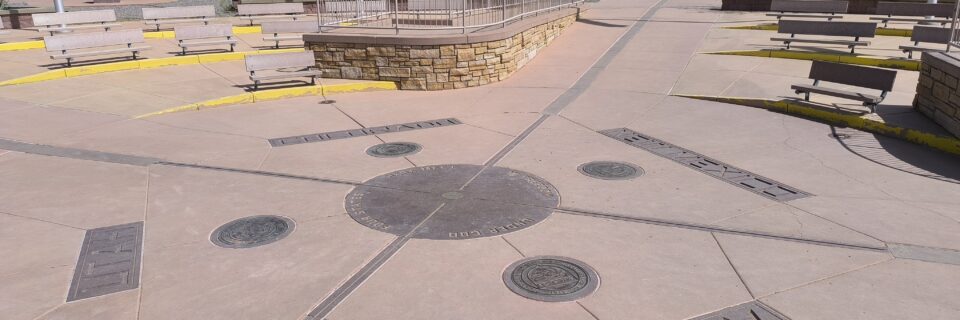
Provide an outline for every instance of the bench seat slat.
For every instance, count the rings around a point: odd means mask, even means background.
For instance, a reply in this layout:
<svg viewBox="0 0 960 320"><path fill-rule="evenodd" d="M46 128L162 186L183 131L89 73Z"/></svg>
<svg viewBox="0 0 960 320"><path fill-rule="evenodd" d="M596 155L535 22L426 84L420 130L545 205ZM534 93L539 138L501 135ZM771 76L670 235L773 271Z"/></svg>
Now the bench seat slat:
<svg viewBox="0 0 960 320"><path fill-rule="evenodd" d="M146 25L170 24L184 23L203 22L209 22L211 19L204 17L203 18L181 19L174 19L154 20L150 20L144 21L145 26Z"/></svg>
<svg viewBox="0 0 960 320"><path fill-rule="evenodd" d="M933 48L914 46L899 46L899 49L904 51L925 52L936 52L945 51L945 48Z"/></svg>
<svg viewBox="0 0 960 320"><path fill-rule="evenodd" d="M227 44L235 45L239 41L230 39L232 40L220 39L222 40L203 40L185 41L177 44L179 47L184 48L203 46L207 46Z"/></svg>
<svg viewBox="0 0 960 320"><path fill-rule="evenodd" d="M885 17L870 17L869 20L890 21L914 22L923 22L944 23L948 23L952 22L952 19L936 19L914 18L907 18Z"/></svg>
<svg viewBox="0 0 960 320"><path fill-rule="evenodd" d="M306 77L321 76L322 72L320 70L310 69L311 70L306 70L290 72L279 72L281 71L268 72L264 74L257 74L253 76L249 76L251 80L268 80L288 78L301 77Z"/></svg>
<svg viewBox="0 0 960 320"><path fill-rule="evenodd" d="M868 41L863 41L841 40L817 39L795 38L779 38L775 37L770 39L771 41L792 42L812 43L829 44L833 44L853 46L867 46L871 43Z"/></svg>
<svg viewBox="0 0 960 320"><path fill-rule="evenodd" d="M63 27L46 27L38 29L38 31L43 32L57 31L80 30L84 29L101 28L110 28L119 27L122 25L115 23L110 23L108 24L96 24L74 25L70 25Z"/></svg>
<svg viewBox="0 0 960 320"><path fill-rule="evenodd" d="M51 59L61 59L92 56L112 54L119 53L134 52L138 52L152 48L149 46L136 46L138 47L122 48L110 49L90 51L70 52L63 54L57 54L51 55Z"/></svg>
<svg viewBox="0 0 960 320"><path fill-rule="evenodd" d="M765 16L782 17L792 17L815 18L819 18L838 19L842 19L843 17L842 15L820 14L804 14L782 13L769 13Z"/></svg>
<svg viewBox="0 0 960 320"><path fill-rule="evenodd" d="M287 35L285 36L272 36L264 37L263 40L266 41L285 41L302 40L304 36L300 35Z"/></svg>
<svg viewBox="0 0 960 320"><path fill-rule="evenodd" d="M809 85L802 85L798 84L791 86L791 89L802 92L816 93L830 96L859 101L872 104L877 104L883 100L881 97L873 95L866 94L843 90Z"/></svg>

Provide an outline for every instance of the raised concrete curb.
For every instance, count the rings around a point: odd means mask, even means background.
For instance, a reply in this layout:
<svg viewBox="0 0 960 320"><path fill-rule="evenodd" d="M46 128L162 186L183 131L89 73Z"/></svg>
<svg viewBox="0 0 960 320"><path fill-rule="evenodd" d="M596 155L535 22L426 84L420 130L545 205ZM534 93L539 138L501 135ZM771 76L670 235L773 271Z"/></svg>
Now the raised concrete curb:
<svg viewBox="0 0 960 320"><path fill-rule="evenodd" d="M15 51L46 48L43 40L33 40L31 41L14 42L4 43L0 43L0 52L5 51ZM144 38L151 39L175 39L175 31L153 31L151 32L144 32ZM261 33L261 26L233 26L233 34L252 34Z"/></svg>
<svg viewBox="0 0 960 320"><path fill-rule="evenodd" d="M912 71L919 71L920 67L920 61L895 58L853 55L848 54L811 52L780 50L746 50L742 51L729 51L701 52L701 54L728 55L749 56L769 58L778 58L802 60L815 61L822 61L858 65L879 67Z"/></svg>
<svg viewBox="0 0 960 320"><path fill-rule="evenodd" d="M960 139L935 134L898 126L866 118L858 114L841 112L804 104L787 100L775 100L754 98L710 96L692 95L674 95L681 97L761 108L777 112L794 115L824 123L846 127L886 136L926 146L955 155L960 155Z"/></svg>
<svg viewBox="0 0 960 320"><path fill-rule="evenodd" d="M182 56L110 63L87 66L72 67L53 70L0 82L0 86L8 86L47 81L102 73L118 71L159 68L163 67L231 61L244 59L248 55L266 54L290 52L301 52L305 49L297 48L278 49L223 53Z"/></svg>
<svg viewBox="0 0 960 320"><path fill-rule="evenodd" d="M365 81L361 82L287 88L263 90L218 98L205 101L171 108L159 111L141 115L134 117L138 119L185 111L198 110L230 105L251 103L274 100L306 96L325 95L344 93L366 91L393 90L398 90L397 83L389 81Z"/></svg>

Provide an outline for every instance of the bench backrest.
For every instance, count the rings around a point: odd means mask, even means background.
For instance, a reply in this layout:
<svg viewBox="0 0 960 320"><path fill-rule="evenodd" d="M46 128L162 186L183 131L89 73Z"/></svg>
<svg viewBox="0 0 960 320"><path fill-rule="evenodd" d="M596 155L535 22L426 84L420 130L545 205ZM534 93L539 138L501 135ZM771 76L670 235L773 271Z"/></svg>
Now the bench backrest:
<svg viewBox="0 0 960 320"><path fill-rule="evenodd" d="M812 0L773 0L771 3L771 11L786 12L820 13L846 13L848 8L848 1L834 1Z"/></svg>
<svg viewBox="0 0 960 320"><path fill-rule="evenodd" d="M147 20L162 19L179 19L186 18L209 17L216 17L215 7L208 5L206 6L194 6L176 7L154 8L142 8L143 19Z"/></svg>
<svg viewBox="0 0 960 320"><path fill-rule="evenodd" d="M892 91L897 72L892 70L852 65L818 61L813 61L809 75L809 79L819 80L848 85L885 91Z"/></svg>
<svg viewBox="0 0 960 320"><path fill-rule="evenodd" d="M303 52L268 54L250 55L245 56L245 62L247 71L273 70L283 68L293 68L312 67L317 65L313 51L305 51Z"/></svg>
<svg viewBox="0 0 960 320"><path fill-rule="evenodd" d="M950 28L946 28L931 26L915 26L912 31L911 40L917 42L934 43L945 44L949 42L950 38Z"/></svg>
<svg viewBox="0 0 960 320"><path fill-rule="evenodd" d="M954 12L954 4L938 4L918 3L896 2L879 2L877 5L876 14L882 15L903 16L923 16L946 17L952 17Z"/></svg>
<svg viewBox="0 0 960 320"><path fill-rule="evenodd" d="M34 25L45 26L50 26L64 24L68 25L73 24L99 23L106 22L114 22L117 20L115 12L112 10L95 10L91 11L80 11L57 13L45 13L33 14L32 17Z"/></svg>
<svg viewBox="0 0 960 320"><path fill-rule="evenodd" d="M314 33L319 32L319 27L317 21L309 20L304 21L286 21L264 22L261 24L262 32L263 34L284 33Z"/></svg>
<svg viewBox="0 0 960 320"><path fill-rule="evenodd" d="M44 41L47 51L56 51L77 49L92 48L145 42L142 30L138 29L126 29L121 30L107 32L81 33L50 36L44 37Z"/></svg>
<svg viewBox="0 0 960 320"><path fill-rule="evenodd" d="M778 33L815 35L834 36L865 37L874 37L876 32L877 23L873 22L843 22L821 21L789 20L781 20L778 24Z"/></svg>
<svg viewBox="0 0 960 320"><path fill-rule="evenodd" d="M233 29L232 25L226 24L212 24L209 25L175 26L174 31L176 40L182 40L201 39L223 37L233 37Z"/></svg>
<svg viewBox="0 0 960 320"><path fill-rule="evenodd" d="M241 4L237 7L239 15L265 15L288 14L300 14L305 12L304 9L303 3L272 3L268 4Z"/></svg>

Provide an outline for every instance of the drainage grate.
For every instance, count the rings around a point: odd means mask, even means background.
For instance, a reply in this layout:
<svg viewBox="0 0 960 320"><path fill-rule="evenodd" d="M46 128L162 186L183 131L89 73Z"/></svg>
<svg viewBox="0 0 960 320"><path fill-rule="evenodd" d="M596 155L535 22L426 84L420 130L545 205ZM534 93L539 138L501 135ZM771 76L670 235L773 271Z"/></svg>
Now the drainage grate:
<svg viewBox="0 0 960 320"><path fill-rule="evenodd" d="M406 142L397 142L395 143L388 143L380 144L370 147L366 152L368 155L376 157L399 157L414 154L420 151L422 148L419 144Z"/></svg>
<svg viewBox="0 0 960 320"><path fill-rule="evenodd" d="M600 133L628 144L645 150L695 169L726 182L777 201L789 201L810 196L810 194L800 190L750 172L746 171L694 152L625 128L619 128L600 131Z"/></svg>
<svg viewBox="0 0 960 320"><path fill-rule="evenodd" d="M215 245L226 248L250 248L264 245L281 240L293 231L294 227L294 222L286 217L285 216L255 216L238 219L225 224L214 231L211 236L211 240Z"/></svg>
<svg viewBox="0 0 960 320"><path fill-rule="evenodd" d="M570 258L554 256L542 256L523 259L509 266L503 274L503 280L507 287L518 295L534 300L550 302L574 301L593 293L599 286L599 276L591 267L580 261Z"/></svg>
<svg viewBox="0 0 960 320"><path fill-rule="evenodd" d="M852 137L850 134L842 133L831 133L827 135L829 136L828 137L840 140L844 140L848 139Z"/></svg>
<svg viewBox="0 0 960 320"><path fill-rule="evenodd" d="M348 130L321 133L272 139L268 140L272 147L276 147L306 143L318 142L358 137L379 134L425 129L462 124L462 122L455 118L442 119L390 125Z"/></svg>
<svg viewBox="0 0 960 320"><path fill-rule="evenodd" d="M768 307L756 301L752 301L743 304L731 307L705 315L691 319L692 320L787 320L789 319Z"/></svg>
<svg viewBox="0 0 960 320"><path fill-rule="evenodd" d="M637 177L644 173L643 169L629 163L606 161L596 161L594 162L584 163L577 168L579 172L587 176L599 179L610 180L625 180Z"/></svg>
<svg viewBox="0 0 960 320"><path fill-rule="evenodd" d="M139 279L143 230L143 222L132 223L89 230L86 232L77 265L67 298L67 302L104 295L137 288L139 283Z"/></svg>

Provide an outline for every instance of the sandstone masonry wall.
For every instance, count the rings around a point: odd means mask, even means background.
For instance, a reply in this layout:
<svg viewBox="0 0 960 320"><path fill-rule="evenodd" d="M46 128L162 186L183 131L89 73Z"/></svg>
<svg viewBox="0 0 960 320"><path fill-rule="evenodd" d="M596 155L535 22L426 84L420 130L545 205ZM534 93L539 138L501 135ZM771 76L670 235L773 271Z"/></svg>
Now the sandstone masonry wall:
<svg viewBox="0 0 960 320"><path fill-rule="evenodd" d="M943 53L923 53L920 76L916 97L914 101L914 106L918 111L934 120L954 135L960 138L960 87L957 82L960 77L960 55Z"/></svg>
<svg viewBox="0 0 960 320"><path fill-rule="evenodd" d="M464 88L483 85L504 80L535 57L538 52L559 36L562 31L576 20L577 14L571 14L532 27L526 30L499 40L447 45L415 45L320 42L307 41L306 46L315 52L318 67L322 70L324 78L354 79L394 81L400 83L401 89L414 90L438 90Z"/></svg>

